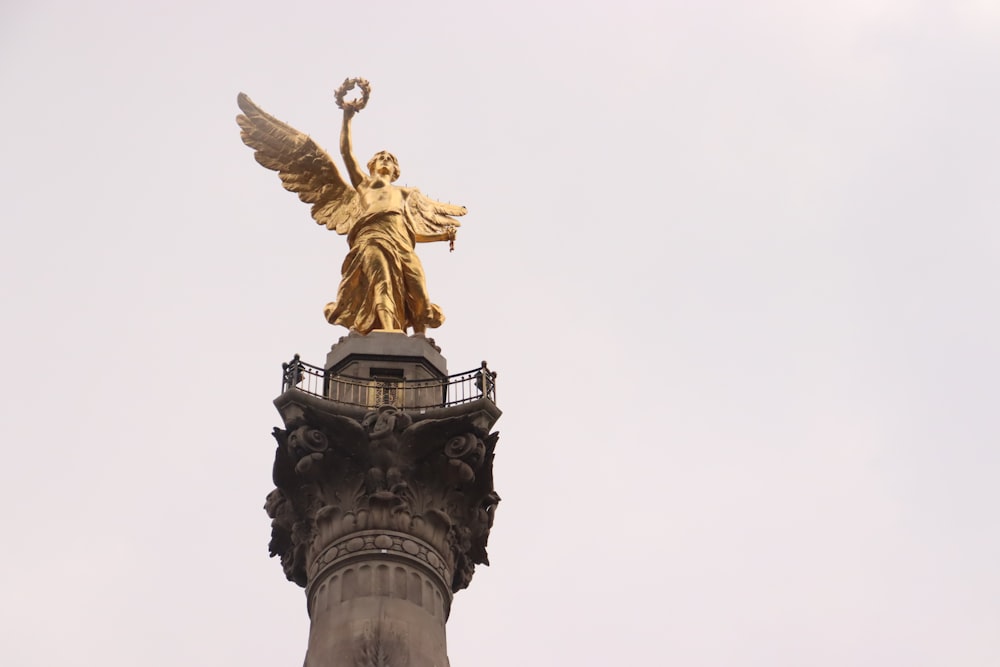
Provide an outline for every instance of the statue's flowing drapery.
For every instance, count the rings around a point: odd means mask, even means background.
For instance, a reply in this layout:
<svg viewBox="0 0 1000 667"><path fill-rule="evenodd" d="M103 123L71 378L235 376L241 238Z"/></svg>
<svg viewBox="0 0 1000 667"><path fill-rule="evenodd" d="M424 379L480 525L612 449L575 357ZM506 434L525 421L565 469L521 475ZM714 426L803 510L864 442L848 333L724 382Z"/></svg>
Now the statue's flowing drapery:
<svg viewBox="0 0 1000 667"><path fill-rule="evenodd" d="M342 278L338 291L336 302L327 305L325 312L328 321L366 334L376 328L389 327L388 322L392 322L391 328L402 329L411 326L418 330L437 327L443 323L444 316L440 308L429 301L422 264L414 251L415 237L402 213L381 212L358 221L348 235L350 250L342 265Z"/></svg>

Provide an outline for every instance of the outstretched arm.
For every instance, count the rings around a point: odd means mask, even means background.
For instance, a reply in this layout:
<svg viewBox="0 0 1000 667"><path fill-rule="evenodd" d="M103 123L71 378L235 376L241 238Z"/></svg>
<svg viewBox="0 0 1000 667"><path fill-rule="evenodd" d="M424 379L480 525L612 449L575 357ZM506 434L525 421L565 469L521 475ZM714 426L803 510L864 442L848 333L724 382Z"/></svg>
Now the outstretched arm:
<svg viewBox="0 0 1000 667"><path fill-rule="evenodd" d="M352 149L352 144L350 123L353 116L356 112L350 109L345 109L344 114L340 142L341 153L352 183L355 188L364 182L366 177L355 156Z"/></svg>

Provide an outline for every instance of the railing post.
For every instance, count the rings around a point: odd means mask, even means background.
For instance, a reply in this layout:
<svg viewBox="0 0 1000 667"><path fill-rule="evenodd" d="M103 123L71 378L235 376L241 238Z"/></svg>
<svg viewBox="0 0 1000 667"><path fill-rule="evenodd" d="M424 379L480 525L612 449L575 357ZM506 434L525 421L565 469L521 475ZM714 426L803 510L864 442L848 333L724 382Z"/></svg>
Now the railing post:
<svg viewBox="0 0 1000 667"><path fill-rule="evenodd" d="M295 354L291 362L282 364L283 373L282 386L282 392L295 386L301 381L302 375L302 368L299 354Z"/></svg>
<svg viewBox="0 0 1000 667"><path fill-rule="evenodd" d="M477 386L484 398L489 398L490 388L490 378L486 360L481 361L481 367L477 374Z"/></svg>

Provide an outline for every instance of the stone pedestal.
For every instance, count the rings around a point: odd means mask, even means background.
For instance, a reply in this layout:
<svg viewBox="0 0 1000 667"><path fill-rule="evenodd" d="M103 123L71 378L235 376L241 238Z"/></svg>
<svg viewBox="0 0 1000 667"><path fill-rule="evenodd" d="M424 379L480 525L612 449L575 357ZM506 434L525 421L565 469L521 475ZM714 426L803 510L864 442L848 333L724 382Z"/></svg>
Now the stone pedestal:
<svg viewBox="0 0 1000 667"><path fill-rule="evenodd" d="M365 336L353 334L343 338L333 346L327 356L325 368L334 375L360 377L372 377L388 370L398 372L409 380L424 380L445 378L448 374L446 361L432 339L421 336L410 336L388 332L373 332Z"/></svg>
<svg viewBox="0 0 1000 667"><path fill-rule="evenodd" d="M499 497L493 489L492 464L498 434L489 432L501 412L487 395L450 406L442 384L448 382L443 358L429 340L384 333L392 338L376 346L377 337L349 337L334 347L327 364L328 381L337 382L346 368L362 376L365 369L401 369L401 391L379 394L385 401L376 407L332 400L328 392L318 396L293 387L274 400L285 424L273 434L278 442L273 473L276 489L268 496L266 508L272 519L271 555L279 555L286 577L305 588L311 624L305 667L447 667L445 626L454 593L468 586L477 564L487 564L486 545ZM436 381L438 402L411 409L402 404L407 382Z"/></svg>

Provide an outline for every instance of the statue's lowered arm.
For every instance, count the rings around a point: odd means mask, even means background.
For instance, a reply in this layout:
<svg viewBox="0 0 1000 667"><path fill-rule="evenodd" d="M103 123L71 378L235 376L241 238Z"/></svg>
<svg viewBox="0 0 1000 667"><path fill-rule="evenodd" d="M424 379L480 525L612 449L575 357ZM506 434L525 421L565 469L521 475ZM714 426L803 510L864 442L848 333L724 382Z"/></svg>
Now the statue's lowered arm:
<svg viewBox="0 0 1000 667"><path fill-rule="evenodd" d="M467 214L467 209L463 206L439 202L427 197L415 188L405 188L406 200L405 212L413 228L416 242L450 241L450 250L453 250L457 229L461 223L450 216L461 216Z"/></svg>

